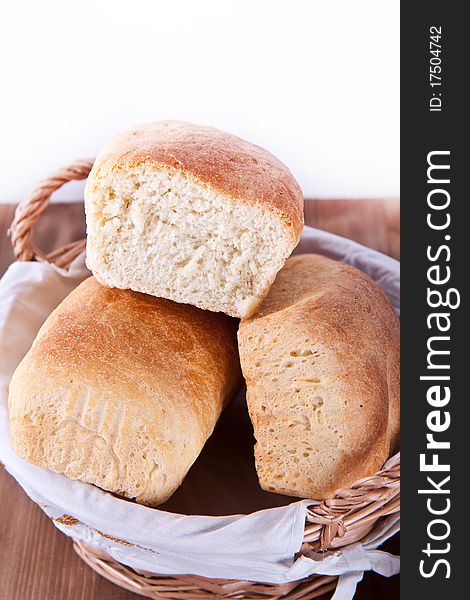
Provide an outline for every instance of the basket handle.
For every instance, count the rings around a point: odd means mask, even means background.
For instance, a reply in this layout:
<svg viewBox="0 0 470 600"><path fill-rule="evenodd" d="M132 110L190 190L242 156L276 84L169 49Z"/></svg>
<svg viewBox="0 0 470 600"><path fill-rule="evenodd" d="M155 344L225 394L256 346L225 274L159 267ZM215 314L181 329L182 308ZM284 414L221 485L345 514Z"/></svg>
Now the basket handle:
<svg viewBox="0 0 470 600"><path fill-rule="evenodd" d="M41 181L35 189L22 201L18 205L9 231L15 257L20 261L28 261L33 260L51 262L65 268L84 248L85 241L74 242L47 255L34 243L33 230L41 215L48 205L51 195L69 181L86 179L93 165L94 159L75 160L69 165L56 171Z"/></svg>

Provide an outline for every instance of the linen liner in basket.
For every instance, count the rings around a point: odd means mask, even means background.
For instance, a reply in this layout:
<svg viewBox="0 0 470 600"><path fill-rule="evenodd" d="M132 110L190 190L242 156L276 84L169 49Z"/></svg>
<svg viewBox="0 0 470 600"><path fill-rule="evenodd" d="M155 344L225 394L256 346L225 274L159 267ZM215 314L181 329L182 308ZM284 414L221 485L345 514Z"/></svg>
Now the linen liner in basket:
<svg viewBox="0 0 470 600"><path fill-rule="evenodd" d="M32 499L42 507L60 530L78 542L76 549L82 558L102 574L117 583L140 594L156 598L201 598L214 596L214 591L204 578L212 578L220 595L255 598L272 597L275 593L287 598L313 598L333 588L339 575L339 581L334 596L335 600L350 600L365 571L370 569L388 577L399 572L399 559L376 548L399 529L399 456L395 456L387 463L384 472L360 482L334 500L325 503L303 500L285 506L258 511L251 514L216 517L179 515L121 500L98 488L36 467L17 457L10 445L7 406L7 390L12 373L30 346L39 328L55 306L88 275L84 263L84 254L79 254L67 271L47 262L17 262L11 265L0 284L0 460ZM339 236L306 227L296 252L316 252L351 264L369 274L386 292L395 310L399 315L399 262ZM191 582L194 594L171 594L170 589L178 591L177 576L166 594L163 580L154 588L145 585L146 579L121 565L127 565L136 570L164 575L193 574L198 577L180 578L186 585ZM378 501L378 512L367 508L367 501ZM339 549L319 553L320 548L332 548L350 543ZM105 557L122 563L115 568ZM370 515L380 519L368 522ZM257 585L256 581L273 585Z"/></svg>

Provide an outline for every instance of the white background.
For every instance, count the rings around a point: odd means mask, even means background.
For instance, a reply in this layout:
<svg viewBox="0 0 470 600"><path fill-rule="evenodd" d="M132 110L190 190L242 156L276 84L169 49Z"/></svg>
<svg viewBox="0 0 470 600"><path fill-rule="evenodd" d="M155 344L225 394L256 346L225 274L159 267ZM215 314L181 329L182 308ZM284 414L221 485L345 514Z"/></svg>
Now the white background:
<svg viewBox="0 0 470 600"><path fill-rule="evenodd" d="M140 122L174 118L218 126L268 148L290 167L308 197L363 197L396 196L399 192L399 2L370 0L140 0L20 1L3 3L0 25L1 88L0 97L0 202L18 202L41 176L75 158L93 157L110 135ZM62 196L78 198L81 190L72 186Z"/></svg>

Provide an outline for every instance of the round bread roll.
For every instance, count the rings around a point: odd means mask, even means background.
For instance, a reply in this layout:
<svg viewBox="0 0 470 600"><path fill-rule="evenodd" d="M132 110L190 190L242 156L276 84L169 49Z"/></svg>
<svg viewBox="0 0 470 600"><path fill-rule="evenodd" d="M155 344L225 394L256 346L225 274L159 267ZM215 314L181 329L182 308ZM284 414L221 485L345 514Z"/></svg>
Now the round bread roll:
<svg viewBox="0 0 470 600"><path fill-rule="evenodd" d="M256 466L261 486L266 490L289 495L321 500L332 496L337 489L349 486L359 479L373 474L383 465L397 445L399 433L399 321L383 291L367 275L352 267L312 253L289 258L256 314L241 323L238 336L242 369L247 385L247 400L257 442L255 448Z"/></svg>
<svg viewBox="0 0 470 600"><path fill-rule="evenodd" d="M298 242L303 226L303 197L299 186L285 165L264 149L219 130L176 121L164 121L138 127L117 136L107 144L97 158L86 184L85 201L87 224L87 264L97 279L106 286L134 290L238 317L244 317L253 313L267 292L277 273Z"/></svg>
<svg viewBox="0 0 470 600"><path fill-rule="evenodd" d="M12 444L19 456L36 465L97 486L144 504L155 506L165 501L179 486L213 430L224 405L241 381L236 341L236 321L224 315L202 311L194 307L129 291L113 290L102 286L93 278L89 278L71 293L50 316L40 330L34 344L15 372L10 385L9 408Z"/></svg>

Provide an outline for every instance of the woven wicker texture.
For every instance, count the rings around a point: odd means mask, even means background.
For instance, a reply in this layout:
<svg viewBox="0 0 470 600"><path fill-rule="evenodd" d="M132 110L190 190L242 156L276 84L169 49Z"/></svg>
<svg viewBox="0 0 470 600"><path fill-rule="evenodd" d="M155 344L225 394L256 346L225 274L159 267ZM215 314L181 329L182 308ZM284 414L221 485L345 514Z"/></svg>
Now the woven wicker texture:
<svg viewBox="0 0 470 600"><path fill-rule="evenodd" d="M207 598L236 598L253 599L280 598L292 600L311 598L317 598L334 589L336 585L336 577L320 576L296 582L279 585L270 585L245 581L217 579L212 579L191 575L170 576L166 575L158 575L142 572L138 573L122 565L104 553L81 542L74 541L74 548L77 553L88 565L105 578L133 592L150 598L196 600Z"/></svg>
<svg viewBox="0 0 470 600"><path fill-rule="evenodd" d="M137 572L93 547L74 541L75 552L95 571L112 582L135 593L151 598L195 600L203 598L276 599L303 600L317 598L335 588L337 578L314 575L307 579L280 585L273 585L234 580L210 579L192 575L179 575L171 576ZM359 541L373 529L379 519L400 512L400 457L399 452L387 461L381 471L357 482L350 488L337 491L334 498L309 506L305 527L304 538L300 554L307 556L322 550L337 549ZM69 181L86 179L91 169L94 160L79 160L55 172L49 177L41 181L36 189L18 205L10 230L11 240L15 256L19 260L34 260L51 262L65 269L85 248L85 240L74 242L47 255L35 245L33 234L34 226L46 208L52 193Z"/></svg>

